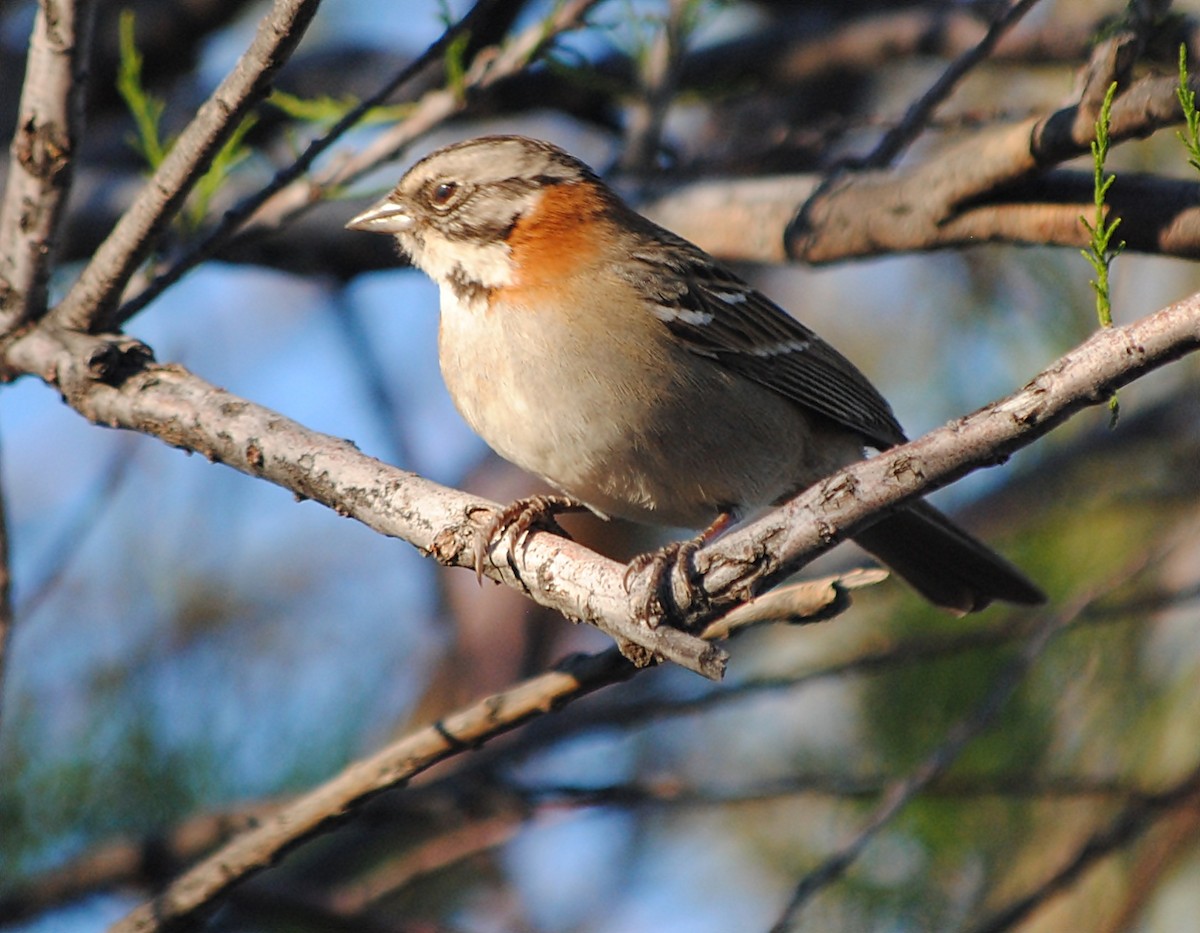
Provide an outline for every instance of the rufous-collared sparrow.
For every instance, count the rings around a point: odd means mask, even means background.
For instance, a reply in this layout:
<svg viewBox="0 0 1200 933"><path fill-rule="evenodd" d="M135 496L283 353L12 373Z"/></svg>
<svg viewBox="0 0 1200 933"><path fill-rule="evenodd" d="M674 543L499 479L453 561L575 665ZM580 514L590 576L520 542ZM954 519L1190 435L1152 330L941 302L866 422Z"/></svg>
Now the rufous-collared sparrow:
<svg viewBox="0 0 1200 933"><path fill-rule="evenodd" d="M402 251L440 286L439 354L444 381L465 420L496 452L600 513L654 524L700 528L780 502L864 455L865 444L881 450L906 441L888 403L857 368L819 337L700 249L634 212L584 164L551 144L516 136L481 137L439 149L413 166L390 194L349 222L351 229L394 235ZM859 544L901 575L931 602L957 612L977 611L996 599L1031 605L1045 597L1022 573L922 501L890 514L854 536Z"/></svg>

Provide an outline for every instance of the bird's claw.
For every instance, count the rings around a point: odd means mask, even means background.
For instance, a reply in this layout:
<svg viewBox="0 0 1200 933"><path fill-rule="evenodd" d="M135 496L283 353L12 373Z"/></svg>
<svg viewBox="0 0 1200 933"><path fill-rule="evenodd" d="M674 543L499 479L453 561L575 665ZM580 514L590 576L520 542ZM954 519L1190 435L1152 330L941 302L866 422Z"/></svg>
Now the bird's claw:
<svg viewBox="0 0 1200 933"><path fill-rule="evenodd" d="M538 529L548 531L569 539L570 535L563 530L556 520L556 516L563 513L583 511L587 509L585 505L569 497L561 495L534 495L516 500L494 514L485 529L476 531L474 551L474 564L478 582L482 582L485 563L496 546L507 539L511 545L507 552L507 564L514 575L520 580L520 574L512 555L531 530Z"/></svg>
<svg viewBox="0 0 1200 933"><path fill-rule="evenodd" d="M629 562L624 575L624 586L630 598L631 612L634 620L654 629L667 619L683 619L703 597L699 574L693 560L695 554L707 540L702 536L693 539L671 543L658 550L636 556Z"/></svg>

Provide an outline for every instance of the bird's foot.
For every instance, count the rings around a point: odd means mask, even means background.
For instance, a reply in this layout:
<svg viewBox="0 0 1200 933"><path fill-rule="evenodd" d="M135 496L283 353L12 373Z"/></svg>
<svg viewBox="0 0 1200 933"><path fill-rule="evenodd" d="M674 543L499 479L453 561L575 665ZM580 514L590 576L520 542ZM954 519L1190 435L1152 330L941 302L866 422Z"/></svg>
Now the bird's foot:
<svg viewBox="0 0 1200 933"><path fill-rule="evenodd" d="M561 495L535 495L516 500L494 514L486 529L477 532L475 543L475 567L477 578L481 583L485 563L496 546L507 539L510 545L506 552L507 565L519 580L520 574L513 558L513 552L522 542L527 534L534 529L549 531L563 537L571 538L556 521L556 515L572 512L588 511L587 506L572 498Z"/></svg>
<svg viewBox="0 0 1200 933"><path fill-rule="evenodd" d="M700 537L671 543L660 549L635 556L627 566L624 576L624 586L630 598L631 612L634 620L651 628L657 628L665 619L682 617L692 605L700 591L698 585L700 578L693 561L694 553L705 543Z"/></svg>
<svg viewBox="0 0 1200 933"><path fill-rule="evenodd" d="M667 618L684 619L700 612L707 603L707 596L701 584L703 576L696 567L694 559L696 552L715 538L733 522L733 515L723 511L714 522L695 538L671 543L660 549L634 557L627 566L624 577L625 588L630 598L631 614L636 621L654 629Z"/></svg>

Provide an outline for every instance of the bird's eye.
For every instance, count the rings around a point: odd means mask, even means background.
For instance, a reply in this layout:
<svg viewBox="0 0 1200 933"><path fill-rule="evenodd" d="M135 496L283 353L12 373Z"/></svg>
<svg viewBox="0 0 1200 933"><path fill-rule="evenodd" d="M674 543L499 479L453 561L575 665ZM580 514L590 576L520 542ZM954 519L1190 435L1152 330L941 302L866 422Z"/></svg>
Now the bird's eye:
<svg viewBox="0 0 1200 933"><path fill-rule="evenodd" d="M459 189L458 183L451 181L445 181L438 184L432 189L430 197L431 203L436 207L446 207L452 202Z"/></svg>

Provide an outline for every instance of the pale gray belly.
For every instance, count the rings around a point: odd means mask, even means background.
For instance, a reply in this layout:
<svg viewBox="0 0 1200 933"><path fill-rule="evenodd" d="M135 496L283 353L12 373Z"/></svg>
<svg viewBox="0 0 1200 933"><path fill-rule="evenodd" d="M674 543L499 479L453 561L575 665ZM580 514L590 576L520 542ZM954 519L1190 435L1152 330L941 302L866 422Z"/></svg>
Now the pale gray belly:
<svg viewBox="0 0 1200 933"><path fill-rule="evenodd" d="M746 511L774 502L862 455L860 443L778 395L704 360L702 366L664 332L662 341L629 341L607 332L592 340L569 322L560 329L531 315L508 315L503 321L476 309L443 304L440 344L443 375L453 399L467 422L498 454L605 514L658 524L703 528L723 509Z"/></svg>

